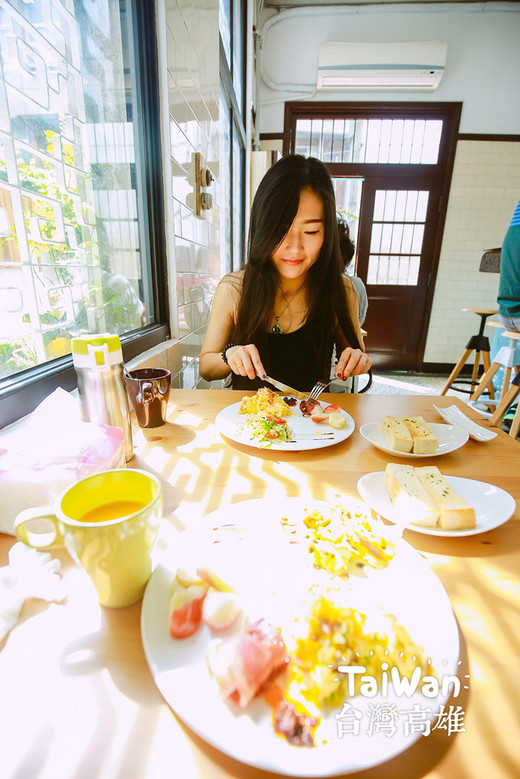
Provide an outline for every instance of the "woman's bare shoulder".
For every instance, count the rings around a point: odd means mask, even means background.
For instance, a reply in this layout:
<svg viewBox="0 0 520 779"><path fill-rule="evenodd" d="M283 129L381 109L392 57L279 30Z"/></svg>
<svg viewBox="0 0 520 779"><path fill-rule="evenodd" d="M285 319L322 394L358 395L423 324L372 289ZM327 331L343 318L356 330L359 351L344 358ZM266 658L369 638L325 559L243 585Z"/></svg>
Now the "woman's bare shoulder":
<svg viewBox="0 0 520 779"><path fill-rule="evenodd" d="M220 280L219 285L224 288L228 287L228 291L234 290L233 291L240 293L242 289L244 272L243 270L239 270L227 274Z"/></svg>

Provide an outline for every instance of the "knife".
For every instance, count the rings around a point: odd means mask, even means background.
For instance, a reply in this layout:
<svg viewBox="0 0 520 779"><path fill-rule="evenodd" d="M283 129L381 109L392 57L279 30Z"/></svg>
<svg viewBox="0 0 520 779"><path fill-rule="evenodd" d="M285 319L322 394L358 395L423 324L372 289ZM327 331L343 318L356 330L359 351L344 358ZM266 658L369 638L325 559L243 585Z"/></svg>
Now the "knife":
<svg viewBox="0 0 520 779"><path fill-rule="evenodd" d="M301 392L268 376L262 376L263 380L266 381L284 394L291 395L295 397L300 400L304 400L308 398L309 393Z"/></svg>

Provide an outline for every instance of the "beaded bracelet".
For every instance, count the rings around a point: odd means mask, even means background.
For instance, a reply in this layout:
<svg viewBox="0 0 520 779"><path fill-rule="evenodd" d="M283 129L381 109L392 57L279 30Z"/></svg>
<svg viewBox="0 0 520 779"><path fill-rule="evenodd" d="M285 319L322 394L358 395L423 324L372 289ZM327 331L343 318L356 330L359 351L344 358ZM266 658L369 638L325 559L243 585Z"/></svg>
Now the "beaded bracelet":
<svg viewBox="0 0 520 779"><path fill-rule="evenodd" d="M222 359L226 365L229 365L228 361L226 357L226 351L232 347L238 345L234 343L229 343L222 349L221 354Z"/></svg>

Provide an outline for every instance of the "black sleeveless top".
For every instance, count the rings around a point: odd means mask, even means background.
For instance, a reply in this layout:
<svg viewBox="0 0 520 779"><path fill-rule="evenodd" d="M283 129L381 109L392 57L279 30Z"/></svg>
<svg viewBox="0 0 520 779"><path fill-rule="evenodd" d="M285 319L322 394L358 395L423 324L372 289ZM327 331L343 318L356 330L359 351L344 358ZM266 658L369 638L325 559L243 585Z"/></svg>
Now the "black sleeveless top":
<svg viewBox="0 0 520 779"><path fill-rule="evenodd" d="M308 324L306 323L294 332L277 334L267 333L267 344L268 354L260 354L265 369L268 375L275 379L301 391L309 391L318 380L328 380L328 376L321 375L317 363L317 346L310 336ZM248 378L232 374L232 389L248 390L257 389L263 386L271 386L258 378L252 381ZM330 354L332 359L332 350L333 344L331 343Z"/></svg>

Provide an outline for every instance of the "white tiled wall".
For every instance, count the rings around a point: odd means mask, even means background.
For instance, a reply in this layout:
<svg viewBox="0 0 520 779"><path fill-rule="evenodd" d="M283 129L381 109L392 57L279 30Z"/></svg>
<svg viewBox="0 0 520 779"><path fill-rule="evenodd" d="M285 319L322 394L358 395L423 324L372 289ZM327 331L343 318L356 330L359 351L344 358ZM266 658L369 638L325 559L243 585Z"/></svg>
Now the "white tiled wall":
<svg viewBox="0 0 520 779"><path fill-rule="evenodd" d="M496 309L499 274L479 272L480 259L485 250L500 247L514 210L520 198L520 142L480 141L458 141L439 266L424 359L425 363L456 363L468 339L477 332L480 319L474 314L461 312L462 307ZM492 339L494 333L488 327L487 335Z"/></svg>

